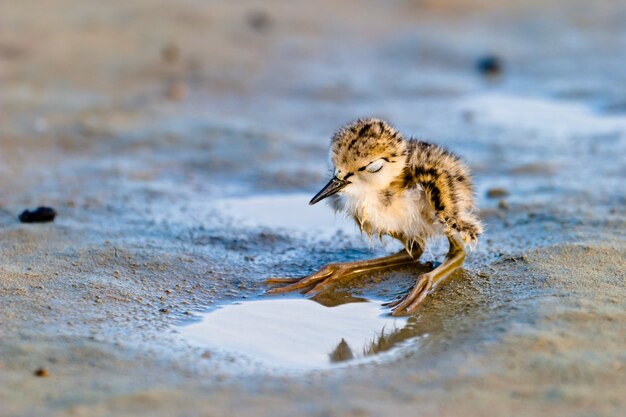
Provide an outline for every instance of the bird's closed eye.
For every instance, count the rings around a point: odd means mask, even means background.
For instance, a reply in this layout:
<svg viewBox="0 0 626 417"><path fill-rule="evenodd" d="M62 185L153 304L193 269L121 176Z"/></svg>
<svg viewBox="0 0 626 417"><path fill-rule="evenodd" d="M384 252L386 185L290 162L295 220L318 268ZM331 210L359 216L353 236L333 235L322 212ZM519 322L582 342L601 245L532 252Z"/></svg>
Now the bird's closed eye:
<svg viewBox="0 0 626 417"><path fill-rule="evenodd" d="M384 160L383 159L379 159L379 160L373 162L368 165L367 164L366 170L371 173L373 173L377 172L381 170L384 164Z"/></svg>

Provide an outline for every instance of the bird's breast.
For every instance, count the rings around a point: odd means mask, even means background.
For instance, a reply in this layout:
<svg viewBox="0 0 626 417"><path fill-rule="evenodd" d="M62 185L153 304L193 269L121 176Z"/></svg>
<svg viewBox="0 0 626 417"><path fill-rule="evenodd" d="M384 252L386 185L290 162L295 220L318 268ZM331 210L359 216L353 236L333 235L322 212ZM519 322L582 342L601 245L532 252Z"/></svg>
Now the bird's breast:
<svg viewBox="0 0 626 417"><path fill-rule="evenodd" d="M438 224L435 216L435 212L427 201L422 189L412 189L399 192L388 193L384 191L347 195L344 208L348 215L353 216L362 229L371 235L390 235L394 237L402 236L407 239L426 240L437 233Z"/></svg>

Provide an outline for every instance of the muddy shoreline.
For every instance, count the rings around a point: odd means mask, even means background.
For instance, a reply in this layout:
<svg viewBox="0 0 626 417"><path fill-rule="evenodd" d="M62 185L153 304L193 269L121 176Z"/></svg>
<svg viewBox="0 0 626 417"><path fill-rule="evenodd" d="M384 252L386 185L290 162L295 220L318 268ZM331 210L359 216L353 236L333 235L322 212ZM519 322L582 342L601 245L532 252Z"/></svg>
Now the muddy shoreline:
<svg viewBox="0 0 626 417"><path fill-rule="evenodd" d="M335 416L423 415L616 416L624 409L626 320L624 187L626 139L626 83L623 70L626 8L611 2L528 2L510 7L489 1L410 2L295 5L287 2L199 5L140 1L127 5L90 5L63 0L45 4L0 5L0 389L0 416L210 415ZM194 347L180 336L179 325L221 305L263 297L265 277L303 275L326 263L371 257L392 251L394 243L372 244L341 222L307 207L307 199L325 179L328 138L345 121L365 114L385 117L405 132L441 143L464 157L475 172L479 203L488 231L463 268L410 319L414 333L425 336L415 348L405 347L391 360L296 374L275 373L261 368L245 371L240 356ZM420 271L400 269L337 287L331 298L390 299L409 288ZM59 213L52 224L21 224L17 217L24 209L50 205ZM502 58L502 75L486 78L476 71L476 62L487 53ZM424 260L437 260L445 248L437 244ZM509 194L487 195L495 187Z"/></svg>

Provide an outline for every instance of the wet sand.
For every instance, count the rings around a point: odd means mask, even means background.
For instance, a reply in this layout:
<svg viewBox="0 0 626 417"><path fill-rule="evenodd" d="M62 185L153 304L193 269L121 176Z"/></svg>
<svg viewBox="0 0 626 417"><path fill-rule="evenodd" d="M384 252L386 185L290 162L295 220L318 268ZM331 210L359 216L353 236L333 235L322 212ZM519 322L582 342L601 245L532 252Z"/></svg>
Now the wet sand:
<svg viewBox="0 0 626 417"><path fill-rule="evenodd" d="M617 2L540 1L508 6L490 1L359 3L350 1L297 4L289 2L197 3L134 2L125 6L62 1L0 4L0 417L23 415L355 416L412 415L618 416L626 406L626 340L625 231L626 74L623 70L626 8ZM197 347L182 336L180 326L219 306L262 297L266 276L302 276L326 263L371 257L395 250L393 242L371 244L343 223L307 206L308 199L325 180L328 138L341 123L364 114L385 117L405 132L438 142L465 157L475 173L479 203L488 230L464 267L408 321L420 342L404 348L388 360L294 374L277 373L262 367L239 372L246 364L239 355ZM320 302L332 305L359 297L385 301L410 288L419 271L403 269L371 276L339 287ZM54 224L20 224L17 217L24 208L51 205L59 212ZM476 62L488 53L502 58L503 72L494 78L478 74ZM446 248L437 244L425 261L438 259ZM496 198L486 196L494 188L507 190Z"/></svg>

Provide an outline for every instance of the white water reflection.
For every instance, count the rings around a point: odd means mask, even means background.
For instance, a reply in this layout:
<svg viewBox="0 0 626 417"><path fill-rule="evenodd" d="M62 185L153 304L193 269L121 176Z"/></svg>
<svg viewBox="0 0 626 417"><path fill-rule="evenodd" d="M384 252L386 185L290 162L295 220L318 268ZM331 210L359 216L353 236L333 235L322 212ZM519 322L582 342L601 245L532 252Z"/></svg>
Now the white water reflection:
<svg viewBox="0 0 626 417"><path fill-rule="evenodd" d="M225 306L201 316L201 321L182 327L180 333L193 344L212 350L241 356L262 365L289 370L309 370L330 368L338 364L360 362L373 358L376 353L385 352L414 335L411 331L404 337L395 337L407 323L407 318L394 318L387 315L388 311L377 302L359 302L327 307L307 299L293 299L282 298L258 300Z"/></svg>

